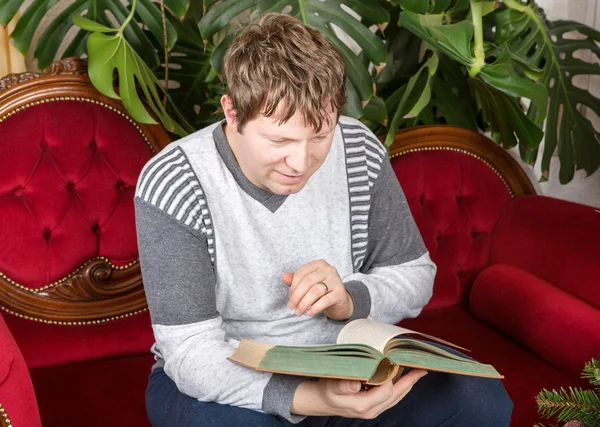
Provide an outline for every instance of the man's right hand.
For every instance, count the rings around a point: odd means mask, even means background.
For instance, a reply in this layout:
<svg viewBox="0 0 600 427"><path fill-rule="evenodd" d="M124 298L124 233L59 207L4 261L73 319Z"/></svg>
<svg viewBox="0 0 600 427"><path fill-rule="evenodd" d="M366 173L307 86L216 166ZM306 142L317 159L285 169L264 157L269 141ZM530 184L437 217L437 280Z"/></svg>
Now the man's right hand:
<svg viewBox="0 0 600 427"><path fill-rule="evenodd" d="M396 405L412 388L415 383L427 373L423 370L415 369L398 379L394 384L391 380L382 385L374 387L368 390L361 390L361 383L357 381L330 379L308 380L301 383L296 391L292 402L291 413L299 415L320 416L339 416L350 418L373 419L386 410Z"/></svg>

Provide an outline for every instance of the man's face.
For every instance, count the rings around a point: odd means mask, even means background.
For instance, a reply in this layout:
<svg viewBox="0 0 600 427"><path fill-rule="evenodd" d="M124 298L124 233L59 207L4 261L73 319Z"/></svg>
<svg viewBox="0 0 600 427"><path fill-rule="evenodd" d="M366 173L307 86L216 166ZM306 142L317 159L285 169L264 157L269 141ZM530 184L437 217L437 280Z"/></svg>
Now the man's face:
<svg viewBox="0 0 600 427"><path fill-rule="evenodd" d="M237 126L231 126L229 118L225 129L229 142L243 173L252 183L266 191L281 195L293 194L299 192L305 185L310 177L318 170L325 160L331 147L335 129L337 114L332 111L328 111L329 123L325 123L319 132L315 132L313 128L306 124L302 113L297 111L293 117L285 123L278 125L278 113L271 117L259 116L247 122L240 134L237 130Z"/></svg>

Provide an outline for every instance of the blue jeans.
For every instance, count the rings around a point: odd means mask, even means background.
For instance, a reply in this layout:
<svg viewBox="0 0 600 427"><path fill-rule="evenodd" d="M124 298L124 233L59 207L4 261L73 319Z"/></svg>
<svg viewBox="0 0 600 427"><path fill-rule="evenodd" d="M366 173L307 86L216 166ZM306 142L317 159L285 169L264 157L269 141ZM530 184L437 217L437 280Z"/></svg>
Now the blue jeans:
<svg viewBox="0 0 600 427"><path fill-rule="evenodd" d="M305 427L445 427L509 427L513 405L500 380L471 377L440 373L431 371L414 385L412 389L398 404L371 420L353 419L334 416L323 417L309 416L298 424L293 424L283 418L247 409L210 402L201 402L180 392L174 382L167 376L161 367L151 373L146 394L146 405L149 418L154 427L202 427L206 426L225 427L288 427L292 426Z"/></svg>

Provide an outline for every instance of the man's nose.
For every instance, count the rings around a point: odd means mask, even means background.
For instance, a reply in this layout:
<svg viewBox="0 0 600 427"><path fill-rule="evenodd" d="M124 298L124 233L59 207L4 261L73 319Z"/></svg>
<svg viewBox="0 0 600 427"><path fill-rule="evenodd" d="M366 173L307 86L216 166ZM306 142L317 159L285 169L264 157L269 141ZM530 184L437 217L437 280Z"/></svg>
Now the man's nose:
<svg viewBox="0 0 600 427"><path fill-rule="evenodd" d="M309 144L305 142L295 144L291 151L286 158L286 164L291 168L298 174L303 174L308 171L309 165L309 160L310 156L309 151Z"/></svg>

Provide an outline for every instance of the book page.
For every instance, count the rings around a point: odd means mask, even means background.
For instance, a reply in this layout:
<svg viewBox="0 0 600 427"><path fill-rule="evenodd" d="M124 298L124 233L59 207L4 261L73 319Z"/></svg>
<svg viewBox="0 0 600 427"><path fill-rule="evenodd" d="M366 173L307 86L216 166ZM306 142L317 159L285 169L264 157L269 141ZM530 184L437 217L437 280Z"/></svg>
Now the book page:
<svg viewBox="0 0 600 427"><path fill-rule="evenodd" d="M383 353L386 345L388 341L398 335L409 333L413 333L413 331L407 329L392 325L374 321L369 319L357 319L347 324L339 333L337 339L337 344L343 344L358 343L370 345Z"/></svg>
<svg viewBox="0 0 600 427"><path fill-rule="evenodd" d="M440 343L463 350L468 351L468 350L451 343L432 336L397 326L371 320L372 319L357 319L347 324L340 332L337 338L337 344L343 344L358 343L370 345L385 354L386 343L398 335L415 334Z"/></svg>

